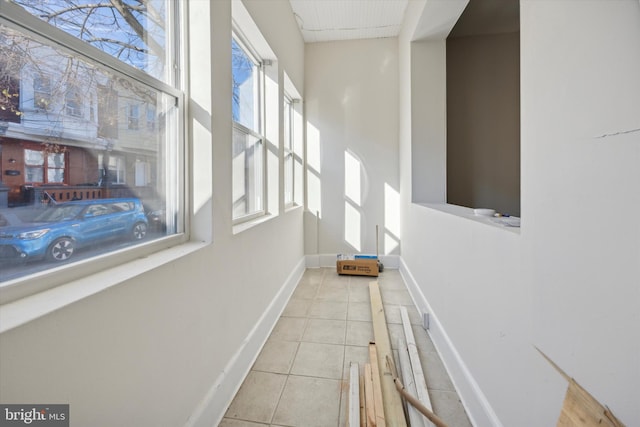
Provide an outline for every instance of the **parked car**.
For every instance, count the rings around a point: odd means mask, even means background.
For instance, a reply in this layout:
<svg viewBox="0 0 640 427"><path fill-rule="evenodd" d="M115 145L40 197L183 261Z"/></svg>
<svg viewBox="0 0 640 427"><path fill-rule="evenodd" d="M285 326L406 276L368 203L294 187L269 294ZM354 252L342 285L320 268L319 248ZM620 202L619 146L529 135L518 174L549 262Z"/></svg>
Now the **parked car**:
<svg viewBox="0 0 640 427"><path fill-rule="evenodd" d="M54 261L65 261L72 257L76 249L101 243L105 241L120 238L129 238L133 240L143 240L147 234L148 222L141 201L135 198L115 198L75 201L57 204L45 208L28 223L15 226L0 227L0 257L5 258L15 257L25 260L47 258Z"/></svg>

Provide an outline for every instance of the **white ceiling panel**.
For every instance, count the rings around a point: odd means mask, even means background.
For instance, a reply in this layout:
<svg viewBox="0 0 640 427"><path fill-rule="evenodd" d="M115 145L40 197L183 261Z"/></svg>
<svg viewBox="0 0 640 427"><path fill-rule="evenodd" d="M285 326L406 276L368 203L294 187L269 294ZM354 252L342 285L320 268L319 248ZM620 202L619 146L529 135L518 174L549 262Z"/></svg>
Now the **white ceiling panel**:
<svg viewBox="0 0 640 427"><path fill-rule="evenodd" d="M357 39L396 37L400 30L408 0L290 0L293 11L305 41L309 43L316 42Z"/></svg>

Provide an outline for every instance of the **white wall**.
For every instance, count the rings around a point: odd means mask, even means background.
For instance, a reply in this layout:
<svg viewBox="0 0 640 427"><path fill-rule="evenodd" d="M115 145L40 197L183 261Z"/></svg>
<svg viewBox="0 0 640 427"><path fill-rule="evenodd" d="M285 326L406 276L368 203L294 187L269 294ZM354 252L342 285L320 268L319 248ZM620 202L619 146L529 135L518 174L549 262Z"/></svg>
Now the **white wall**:
<svg viewBox="0 0 640 427"><path fill-rule="evenodd" d="M430 35L425 25L428 8L447 3L438 1L410 3L400 44L400 161L402 200L403 271L419 304L436 318L431 331L476 426L537 426L556 425L567 384L534 349L536 345L628 425L640 424L640 410L637 404L640 375L640 229L633 218L640 209L640 102L640 5L634 0L578 2L521 0L521 161L522 227L519 233L470 220L449 206L412 204L410 196L418 185L413 168L420 164L412 145L418 118L412 109L411 39L416 35ZM440 111L440 96L422 111ZM436 53L431 68L438 69L444 58ZM426 142L440 148L443 141L436 139Z"/></svg>
<svg viewBox="0 0 640 427"><path fill-rule="evenodd" d="M305 250L307 254L357 253L375 253L375 226L380 226L380 254L398 253L399 235L398 197L399 191L398 166L398 118L397 114L398 94L397 39L372 39L308 44L305 53L305 103L307 147L307 205L309 210L305 216ZM319 234L319 245L316 236L316 211L320 211Z"/></svg>
<svg viewBox="0 0 640 427"><path fill-rule="evenodd" d="M194 233L200 240L214 239L211 245L120 283L114 273L112 287L0 335L0 395L3 403L70 403L73 426L162 426L215 425L249 367L274 318L303 265L302 209L293 210L236 235L231 234L231 1L191 1L189 18L192 94L189 104L195 175L193 179ZM277 26L265 26L263 32L290 77L302 90L304 46L288 1L270 1L267 9L256 1L245 2L250 13L259 13L256 23L278 22ZM272 251L272 242L277 240L279 251ZM255 329L264 314L267 320Z"/></svg>

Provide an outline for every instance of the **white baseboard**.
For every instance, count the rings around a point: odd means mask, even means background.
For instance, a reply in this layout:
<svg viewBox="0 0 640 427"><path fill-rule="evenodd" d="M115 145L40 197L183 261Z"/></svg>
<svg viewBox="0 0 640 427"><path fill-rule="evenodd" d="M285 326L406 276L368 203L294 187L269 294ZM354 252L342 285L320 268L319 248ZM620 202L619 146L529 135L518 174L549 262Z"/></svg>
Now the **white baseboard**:
<svg viewBox="0 0 640 427"><path fill-rule="evenodd" d="M414 277L409 270L401 256L399 269L418 311L422 314L429 313L429 328L428 332L439 354L474 427L502 427L502 424L456 349L440 322L437 315L432 309Z"/></svg>
<svg viewBox="0 0 640 427"><path fill-rule="evenodd" d="M222 371L185 424L184 427L206 427L217 426L221 421L226 410L252 366L269 336L302 276L306 267L306 259L302 257L283 285L243 342Z"/></svg>
<svg viewBox="0 0 640 427"><path fill-rule="evenodd" d="M306 255L306 267L309 268L335 268L336 266L337 254L317 254L315 255ZM399 269L400 256L396 255L383 255L379 257L385 268L394 269Z"/></svg>

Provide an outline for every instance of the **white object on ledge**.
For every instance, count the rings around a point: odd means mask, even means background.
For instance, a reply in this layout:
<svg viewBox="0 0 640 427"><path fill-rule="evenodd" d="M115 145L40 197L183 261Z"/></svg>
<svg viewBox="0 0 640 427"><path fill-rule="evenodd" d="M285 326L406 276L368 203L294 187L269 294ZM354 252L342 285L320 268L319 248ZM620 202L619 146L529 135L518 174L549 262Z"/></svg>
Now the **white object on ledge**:
<svg viewBox="0 0 640 427"><path fill-rule="evenodd" d="M487 216L492 217L494 216L496 212L494 209L480 208L475 208L477 209L473 209L474 214L480 216Z"/></svg>

